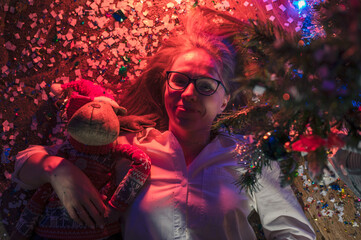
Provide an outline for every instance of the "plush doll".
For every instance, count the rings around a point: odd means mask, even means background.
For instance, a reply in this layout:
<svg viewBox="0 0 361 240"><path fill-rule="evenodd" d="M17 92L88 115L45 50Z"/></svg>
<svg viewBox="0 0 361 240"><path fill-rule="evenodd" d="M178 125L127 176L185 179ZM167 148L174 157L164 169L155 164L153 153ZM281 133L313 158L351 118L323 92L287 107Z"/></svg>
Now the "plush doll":
<svg viewBox="0 0 361 240"><path fill-rule="evenodd" d="M148 156L142 151L136 147L128 144L116 144L115 140L119 136L120 126L117 114L124 115L126 110L118 105L110 94L106 93L104 89L86 80L81 80L62 85L52 86L52 90L56 95L65 91L72 90L66 109L66 115L68 119L67 129L68 135L67 140L59 147L57 155L66 158L80 168L89 178L102 195L106 197L105 203L112 209L122 212L131 204L138 192L149 176L151 164ZM120 232L120 225L119 220L107 221L104 227L92 229L77 223L70 218L50 184L45 184L36 191L23 211L12 235L12 239L29 239L34 233L41 237L49 239L103 239ZM116 178L115 165L124 158L128 158L132 161L130 169L122 181L117 185ZM127 122L124 126L131 126Z"/></svg>

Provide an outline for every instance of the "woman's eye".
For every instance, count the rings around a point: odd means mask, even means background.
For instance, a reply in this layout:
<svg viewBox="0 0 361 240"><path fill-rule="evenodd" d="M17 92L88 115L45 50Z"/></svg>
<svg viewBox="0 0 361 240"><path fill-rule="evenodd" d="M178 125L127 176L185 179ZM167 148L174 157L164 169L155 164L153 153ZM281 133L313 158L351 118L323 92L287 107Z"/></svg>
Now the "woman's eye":
<svg viewBox="0 0 361 240"><path fill-rule="evenodd" d="M199 81L197 85L198 89L201 91L207 92L214 91L216 86L217 85L213 83L213 82L205 80L206 81Z"/></svg>
<svg viewBox="0 0 361 240"><path fill-rule="evenodd" d="M183 77L174 77L172 80L173 83L179 86L184 86L188 83L188 79L187 79Z"/></svg>

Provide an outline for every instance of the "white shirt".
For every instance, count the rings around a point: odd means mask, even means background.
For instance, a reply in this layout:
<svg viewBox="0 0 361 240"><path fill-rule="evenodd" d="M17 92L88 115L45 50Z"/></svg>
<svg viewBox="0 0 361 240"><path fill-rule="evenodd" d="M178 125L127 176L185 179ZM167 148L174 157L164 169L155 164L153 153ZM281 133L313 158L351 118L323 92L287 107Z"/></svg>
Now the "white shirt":
<svg viewBox="0 0 361 240"><path fill-rule="evenodd" d="M150 177L141 191L127 211L123 223L122 233L125 240L152 239L156 240L169 239L200 239L204 240L215 239L243 239L248 240L256 238L252 228L246 219L254 207L259 213L265 234L268 239L315 239L315 234L296 199L290 187L281 188L278 180L279 172L277 166L273 165L271 171L265 171L260 181L262 188L252 196L239 189L235 184L242 170L235 157L236 140L229 136L221 134L214 138L212 142L205 147L189 166L187 166L181 147L174 135L169 131L162 133L154 129L147 129L146 134L140 138L135 138L133 143L148 154L152 161L152 165ZM14 176L15 178L23 162L32 154L44 150L39 147L18 155L18 162Z"/></svg>

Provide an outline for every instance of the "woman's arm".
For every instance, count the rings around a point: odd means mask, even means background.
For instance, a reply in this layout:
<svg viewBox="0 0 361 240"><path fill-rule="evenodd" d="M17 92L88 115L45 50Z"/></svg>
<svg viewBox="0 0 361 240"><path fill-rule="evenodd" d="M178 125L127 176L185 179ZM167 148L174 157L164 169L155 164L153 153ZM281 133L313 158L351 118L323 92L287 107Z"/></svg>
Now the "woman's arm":
<svg viewBox="0 0 361 240"><path fill-rule="evenodd" d="M46 183L50 183L50 175L53 171L60 163L63 159L60 157L55 156L51 156L46 152L37 152L32 155L27 159L23 163L17 174L18 179L27 186L32 189L35 189Z"/></svg>
<svg viewBox="0 0 361 240"><path fill-rule="evenodd" d="M260 217L267 239L305 239L303 240L315 239L315 233L310 223L307 219L292 190L290 186L283 188L280 186L279 177L279 168L277 164L272 164L272 169L265 169L259 181L261 185L260 190L254 194L254 199L256 202L256 207Z"/></svg>
<svg viewBox="0 0 361 240"><path fill-rule="evenodd" d="M50 183L62 203L68 212L71 218L80 223L85 224L90 227L95 227L95 224L99 226L104 226L104 221L103 217L106 208L99 193L85 174L77 167L65 159L55 156L50 156L46 149L40 150L35 147L33 155L27 149L27 159L20 159L25 156L19 153L19 160L23 164L17 164L17 168L15 176L23 183L30 188L36 188L46 183Z"/></svg>

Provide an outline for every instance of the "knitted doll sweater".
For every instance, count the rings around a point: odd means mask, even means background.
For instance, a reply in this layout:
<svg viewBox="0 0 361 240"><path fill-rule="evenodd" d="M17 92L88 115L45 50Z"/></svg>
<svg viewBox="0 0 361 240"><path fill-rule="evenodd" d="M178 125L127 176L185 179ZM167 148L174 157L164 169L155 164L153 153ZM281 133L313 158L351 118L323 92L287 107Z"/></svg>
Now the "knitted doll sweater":
<svg viewBox="0 0 361 240"><path fill-rule="evenodd" d="M145 153L136 147L128 144L111 145L101 146L87 146L83 145L71 138L60 147L57 155L70 161L82 170L89 178L102 195L107 197L105 202L123 212L134 199L140 189L148 178L150 171L150 159ZM83 226L72 220L63 206L50 184L46 184L37 190L23 211L17 224L15 233L11 236L17 239L27 239L31 237L34 232L41 237L53 239L102 239L120 232L120 222L107 222L103 228L98 227L94 229ZM133 161L131 167L127 174L117 187L115 183L115 175L114 168L116 161L122 157L130 158Z"/></svg>

